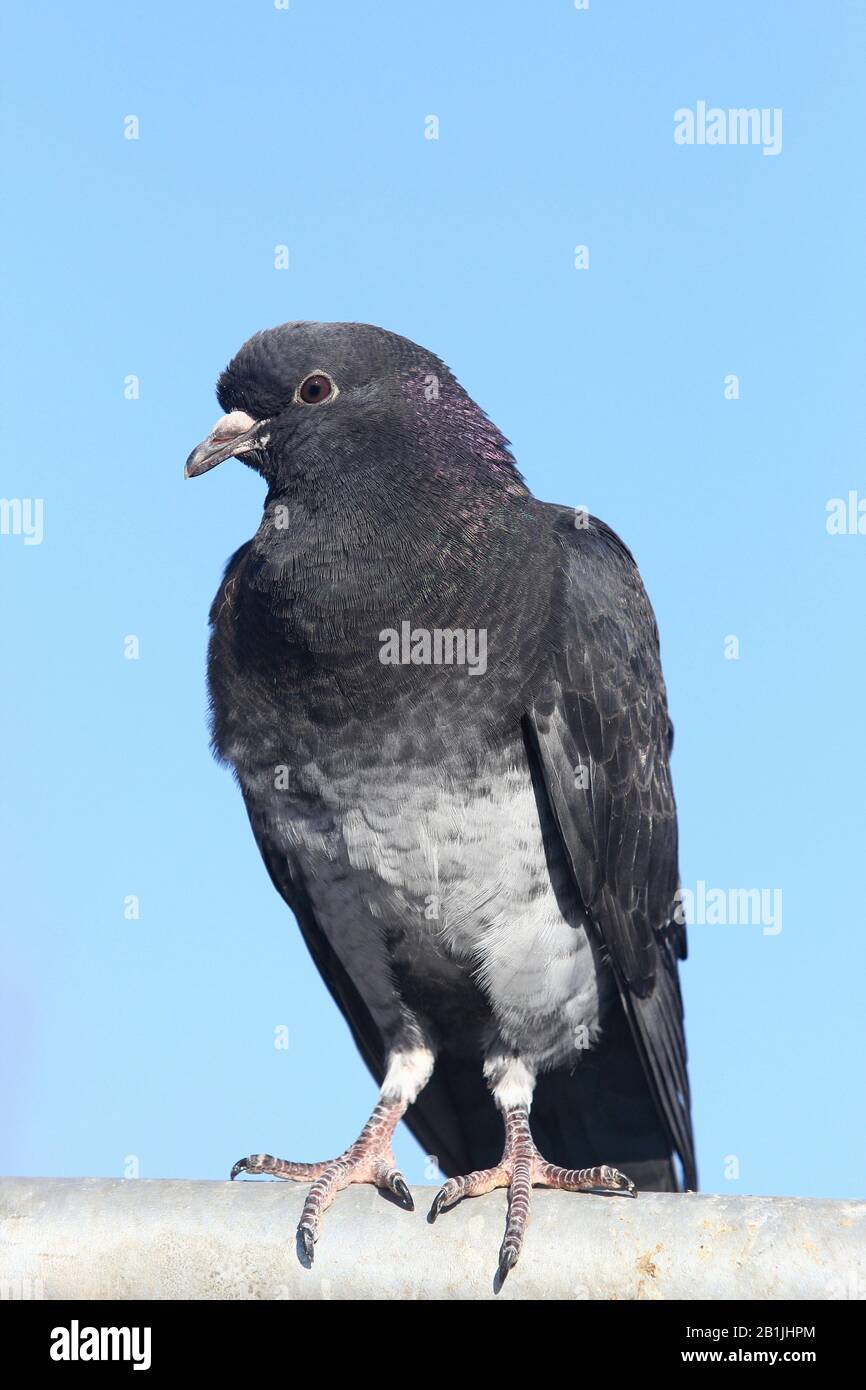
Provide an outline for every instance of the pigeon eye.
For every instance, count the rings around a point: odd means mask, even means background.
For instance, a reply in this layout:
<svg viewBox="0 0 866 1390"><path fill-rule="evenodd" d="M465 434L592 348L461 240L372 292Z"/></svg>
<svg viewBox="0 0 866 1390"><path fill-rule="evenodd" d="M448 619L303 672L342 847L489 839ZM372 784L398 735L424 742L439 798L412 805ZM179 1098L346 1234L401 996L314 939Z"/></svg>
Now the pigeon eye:
<svg viewBox="0 0 866 1390"><path fill-rule="evenodd" d="M317 372L310 375L302 382L298 390L298 396L301 401L308 404L317 404L329 397L335 389L332 380L324 373Z"/></svg>

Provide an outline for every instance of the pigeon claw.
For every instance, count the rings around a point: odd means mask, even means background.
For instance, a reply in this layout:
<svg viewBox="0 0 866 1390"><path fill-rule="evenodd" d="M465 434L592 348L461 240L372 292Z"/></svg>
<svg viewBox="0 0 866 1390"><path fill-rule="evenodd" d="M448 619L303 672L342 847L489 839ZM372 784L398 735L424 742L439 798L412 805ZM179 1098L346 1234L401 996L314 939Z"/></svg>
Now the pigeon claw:
<svg viewBox="0 0 866 1390"><path fill-rule="evenodd" d="M430 1223L434 1222L440 1213L447 1208L448 1204L447 1195L448 1184L445 1184L437 1193L433 1201L428 1217Z"/></svg>
<svg viewBox="0 0 866 1390"><path fill-rule="evenodd" d="M230 1180L234 1181L240 1173L245 1172L255 1175L273 1173L283 1176L277 1172L283 1162L269 1154L262 1153L248 1156L238 1160L233 1166L230 1173Z"/></svg>
<svg viewBox="0 0 866 1390"><path fill-rule="evenodd" d="M402 1202L408 1211L415 1211L414 1201L409 1188L403 1176L399 1173L395 1172L389 1185L391 1190Z"/></svg>
<svg viewBox="0 0 866 1390"><path fill-rule="evenodd" d="M229 1175L233 1181L240 1173L264 1175L310 1184L297 1229L299 1257L312 1263L323 1214L339 1191L352 1184L369 1184L392 1192L406 1210L414 1211L414 1203L406 1180L396 1167L391 1145L392 1134L406 1106L401 1102L389 1102L380 1100L359 1138L337 1158L323 1162L312 1163L294 1162L263 1154L251 1155L236 1162Z"/></svg>
<svg viewBox="0 0 866 1390"><path fill-rule="evenodd" d="M548 1162L537 1149L530 1133L526 1107L517 1107L506 1113L506 1140L502 1159L496 1167L450 1178L436 1194L429 1213L431 1223L443 1211L465 1198L479 1196L504 1186L510 1191L505 1236L499 1252L499 1278L501 1283L516 1264L521 1252L529 1219L531 1190L534 1185L574 1192L614 1194L636 1197L637 1193L634 1183L626 1176L607 1164L585 1169L566 1169Z"/></svg>
<svg viewBox="0 0 866 1390"><path fill-rule="evenodd" d="M315 1255L315 1235L310 1225L302 1221L298 1227L297 1232L305 1255L310 1264L314 1263Z"/></svg>
<svg viewBox="0 0 866 1390"><path fill-rule="evenodd" d="M506 1238L500 1249L498 1269L500 1281L504 1282L510 1270L516 1265L520 1252L520 1244Z"/></svg>

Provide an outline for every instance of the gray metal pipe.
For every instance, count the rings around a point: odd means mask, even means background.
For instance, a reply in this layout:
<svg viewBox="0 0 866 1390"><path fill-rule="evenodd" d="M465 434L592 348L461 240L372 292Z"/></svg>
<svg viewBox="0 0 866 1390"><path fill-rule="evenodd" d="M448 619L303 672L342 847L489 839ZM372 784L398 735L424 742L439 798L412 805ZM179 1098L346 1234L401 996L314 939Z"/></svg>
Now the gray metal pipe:
<svg viewBox="0 0 866 1390"><path fill-rule="evenodd" d="M866 1202L742 1196L642 1194L636 1200L535 1189L529 1232L520 1261L499 1292L494 1281L507 1201L504 1191L464 1202L431 1225L425 1220L435 1188L415 1188L416 1213L409 1214L369 1187L354 1187L340 1193L325 1218L312 1269L300 1264L293 1237L306 1189L291 1183L0 1178L0 1297L59 1299L601 1299L833 1299L866 1297Z"/></svg>

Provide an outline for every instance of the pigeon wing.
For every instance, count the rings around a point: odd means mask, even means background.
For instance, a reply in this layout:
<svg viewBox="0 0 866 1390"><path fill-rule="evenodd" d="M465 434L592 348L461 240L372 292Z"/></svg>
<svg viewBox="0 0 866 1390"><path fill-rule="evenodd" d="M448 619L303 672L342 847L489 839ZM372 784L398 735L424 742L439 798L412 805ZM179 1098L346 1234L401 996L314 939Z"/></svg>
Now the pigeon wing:
<svg viewBox="0 0 866 1390"><path fill-rule="evenodd" d="M673 735L661 670L656 622L632 555L614 533L602 523L569 510L539 503L555 536L558 571L551 622L549 663L530 704L524 725L530 757L536 759L577 888L613 966L620 995L659 1115L683 1166L686 1186L697 1186L678 963L686 954L686 935L678 911L677 818L668 762Z"/></svg>

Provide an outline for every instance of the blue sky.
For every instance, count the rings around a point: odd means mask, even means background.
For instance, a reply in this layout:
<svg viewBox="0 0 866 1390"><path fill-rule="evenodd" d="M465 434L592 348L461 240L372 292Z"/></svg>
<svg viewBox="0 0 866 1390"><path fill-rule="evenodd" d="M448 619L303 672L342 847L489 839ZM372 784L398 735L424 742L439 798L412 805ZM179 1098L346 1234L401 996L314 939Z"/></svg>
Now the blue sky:
<svg viewBox="0 0 866 1390"><path fill-rule="evenodd" d="M537 496L592 509L632 546L656 609L673 716L684 885L720 890L729 910L737 889L782 893L782 924L697 922L683 975L701 1181L706 1190L842 1196L863 1191L863 1107L865 534L828 534L827 502L866 492L863 360L864 9L853 3L590 3L364 3L202 3L19 7L5 18L2 134L5 162L2 498L43 501L42 543L26 544L10 510L1 543L5 672L0 688L4 971L0 987L0 1172L218 1177L250 1150L321 1159L342 1150L366 1118L376 1091L259 860L236 787L208 754L204 673L207 611L226 557L256 529L263 486L237 462L185 485L182 462L217 417L213 381L251 332L292 318L361 319L404 333L441 354L510 439ZM783 111L782 148L675 144L674 112L698 105ZM396 1151L410 1181L425 1181L425 1157L406 1132ZM589 247L589 269L574 268L576 245ZM123 137L127 116L138 116L139 139ZM140 899L138 921L123 915L130 894ZM285 245L290 268L275 269L275 247Z"/></svg>

